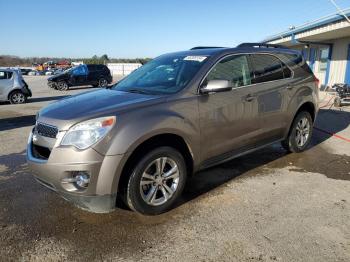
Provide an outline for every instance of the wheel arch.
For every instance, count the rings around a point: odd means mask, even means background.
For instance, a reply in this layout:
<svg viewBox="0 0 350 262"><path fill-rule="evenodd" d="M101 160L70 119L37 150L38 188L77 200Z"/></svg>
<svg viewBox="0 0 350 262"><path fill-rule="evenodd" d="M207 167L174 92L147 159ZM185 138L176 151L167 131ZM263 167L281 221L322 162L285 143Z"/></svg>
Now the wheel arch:
<svg viewBox="0 0 350 262"><path fill-rule="evenodd" d="M23 91L22 92L21 88L14 88L16 89L11 90L7 96L7 99L10 100L10 97L13 93L18 91L24 94L25 95Z"/></svg>
<svg viewBox="0 0 350 262"><path fill-rule="evenodd" d="M288 128L286 136L290 135L289 134L293 123L298 114L303 111L309 112L312 118L313 124L316 118L316 107L313 102L309 101L305 101L307 102L302 103L298 108L294 114L292 119L289 124L289 128Z"/></svg>
<svg viewBox="0 0 350 262"><path fill-rule="evenodd" d="M184 138L177 134L171 133L161 133L148 138L137 145L128 157L121 171L118 184L117 195L120 195L127 184L130 175L133 167L137 162L145 153L150 151L158 147L165 146L172 147L177 150L183 155L186 165L188 175L192 175L194 168L194 162L191 150L189 146L186 142Z"/></svg>

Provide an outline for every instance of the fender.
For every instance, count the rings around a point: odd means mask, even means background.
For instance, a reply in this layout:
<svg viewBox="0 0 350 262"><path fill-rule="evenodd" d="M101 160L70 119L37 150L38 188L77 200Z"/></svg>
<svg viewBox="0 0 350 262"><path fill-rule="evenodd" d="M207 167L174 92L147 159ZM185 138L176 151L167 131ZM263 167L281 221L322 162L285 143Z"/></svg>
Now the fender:
<svg viewBox="0 0 350 262"><path fill-rule="evenodd" d="M10 99L10 95L14 92L16 91L20 91L23 92L23 91L22 87L17 87L13 88L8 94L7 97L8 101Z"/></svg>
<svg viewBox="0 0 350 262"><path fill-rule="evenodd" d="M196 125L190 121L185 119L182 115L168 111L158 111L156 115L154 112L150 115L141 117L147 122L141 121L137 122L128 120L126 124L124 121L124 117L126 120L134 117L129 113L121 117L117 118L117 124L123 120L122 129L118 130L117 134L112 136L114 138L106 153L106 158L110 156L118 158L118 164L113 171L114 175L113 177L109 177L110 185L110 190L112 194L116 194L118 189L119 181L126 162L138 146L150 139L159 135L170 134L179 136L184 140L192 156L194 164L195 165L199 163L199 146L193 146L195 145L199 145L199 137L196 129ZM136 115L140 115L140 111L138 111Z"/></svg>
<svg viewBox="0 0 350 262"><path fill-rule="evenodd" d="M304 104L308 103L312 103L315 109L314 116L315 117L316 117L317 111L317 103L318 99L316 93L310 87L306 86L305 86L298 87L294 87L298 89L295 94L291 97L289 101L290 101L287 108L287 112L289 112L288 117L288 128L285 133L283 137L287 137L288 134L291 126L296 115L296 114Z"/></svg>
<svg viewBox="0 0 350 262"><path fill-rule="evenodd" d="M137 107L123 111L116 112L116 122L115 126L105 138L94 147L95 150L104 155L120 155L132 151L143 142L156 135L168 133L178 135L184 139L192 149L194 155L199 155L196 150L192 145L199 147L200 133L199 125L198 104L197 97L182 98L172 101L160 100L155 103L153 102L143 107Z"/></svg>

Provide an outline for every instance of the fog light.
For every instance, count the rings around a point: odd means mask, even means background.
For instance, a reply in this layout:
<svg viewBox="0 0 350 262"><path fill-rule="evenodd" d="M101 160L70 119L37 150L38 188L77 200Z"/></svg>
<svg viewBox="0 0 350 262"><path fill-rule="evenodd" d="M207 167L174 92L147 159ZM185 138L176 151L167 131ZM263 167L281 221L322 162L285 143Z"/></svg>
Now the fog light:
<svg viewBox="0 0 350 262"><path fill-rule="evenodd" d="M75 179L75 183L78 187L82 188L86 188L88 185L90 181L90 177L88 173L83 171L80 171L76 173L74 177Z"/></svg>

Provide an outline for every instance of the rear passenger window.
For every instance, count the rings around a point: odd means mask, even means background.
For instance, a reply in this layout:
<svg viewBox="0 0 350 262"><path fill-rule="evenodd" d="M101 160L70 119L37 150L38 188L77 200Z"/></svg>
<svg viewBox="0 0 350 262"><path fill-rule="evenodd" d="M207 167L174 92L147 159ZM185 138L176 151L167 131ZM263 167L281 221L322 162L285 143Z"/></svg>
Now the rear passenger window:
<svg viewBox="0 0 350 262"><path fill-rule="evenodd" d="M289 68L285 65L277 58L271 55L265 55L261 54L263 55L252 55L252 61L254 69L254 83L260 83L282 79L291 77L291 72Z"/></svg>
<svg viewBox="0 0 350 262"><path fill-rule="evenodd" d="M10 79L12 76L12 72L2 71L0 71L0 80L5 79Z"/></svg>
<svg viewBox="0 0 350 262"><path fill-rule="evenodd" d="M213 68L207 76L206 81L215 80L227 80L232 82L232 87L238 87L251 84L251 70L249 69L248 60L246 55L235 55L223 59L216 65Z"/></svg>

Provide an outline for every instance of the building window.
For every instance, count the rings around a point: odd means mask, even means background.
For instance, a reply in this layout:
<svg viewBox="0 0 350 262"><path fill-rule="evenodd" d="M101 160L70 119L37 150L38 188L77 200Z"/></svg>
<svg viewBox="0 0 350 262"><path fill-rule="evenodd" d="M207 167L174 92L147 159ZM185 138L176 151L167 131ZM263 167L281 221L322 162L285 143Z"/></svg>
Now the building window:
<svg viewBox="0 0 350 262"><path fill-rule="evenodd" d="M319 72L323 72L327 70L327 65L329 53L329 48L321 48L319 51Z"/></svg>

